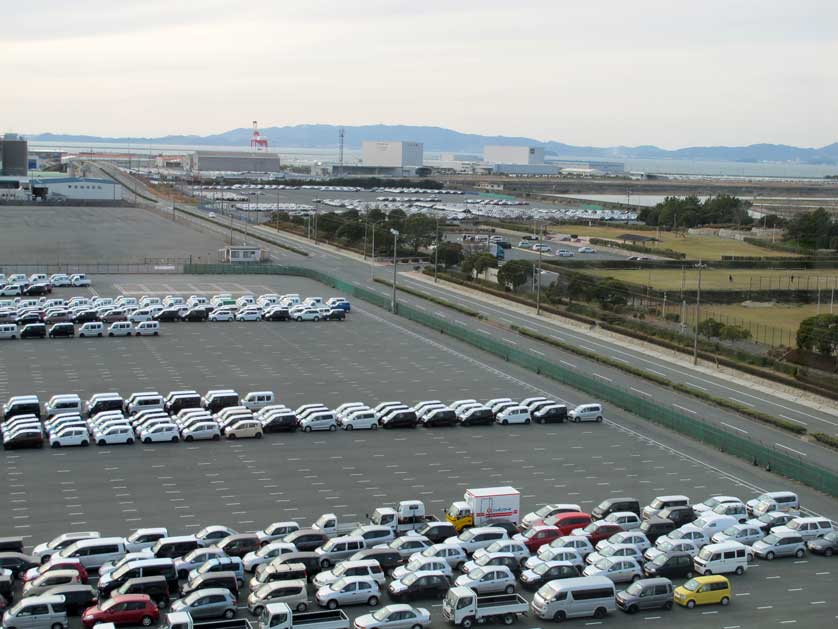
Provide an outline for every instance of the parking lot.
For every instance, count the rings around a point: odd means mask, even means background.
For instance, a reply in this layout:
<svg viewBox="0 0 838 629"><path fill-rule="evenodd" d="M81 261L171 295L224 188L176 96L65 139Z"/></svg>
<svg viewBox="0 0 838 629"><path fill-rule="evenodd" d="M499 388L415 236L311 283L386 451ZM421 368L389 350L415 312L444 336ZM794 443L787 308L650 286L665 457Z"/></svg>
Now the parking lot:
<svg viewBox="0 0 838 629"><path fill-rule="evenodd" d="M304 525L328 510L349 521L362 520L374 507L419 497L436 513L470 487L509 484L522 491L524 512L550 501L578 502L586 509L608 496L631 495L646 503L657 494L686 493L698 501L712 494L733 494L747 500L761 490L794 486L806 507L836 518L836 502L613 409L607 409L607 422L600 424L467 428L270 435L258 441L3 452L7 482L0 486L0 500L9 507L0 514L0 525L7 535L25 535L28 546L68 530L98 530L105 534L122 534L141 526L168 526L172 534L193 532L205 524L225 524L246 532L278 520L293 519ZM241 393L269 388L289 407L317 401L333 407L345 401L364 401L479 398L549 395L574 405L588 400L574 391L361 303L356 303L345 322L310 324L272 323L165 324L160 337L11 342L2 346L4 362L0 370L0 398L37 392L43 400L55 393L133 392L147 390L234 388ZM613 616L602 623L629 626L669 626L672 620L695 627L761 627L795 620L802 627L835 619L833 560L807 556L802 559L759 563L743 577L734 577L734 602L727 608ZM288 292L329 297L332 289L304 279L288 277L136 276L95 276L91 293L140 295ZM88 290L61 289L55 295L83 294Z"/></svg>

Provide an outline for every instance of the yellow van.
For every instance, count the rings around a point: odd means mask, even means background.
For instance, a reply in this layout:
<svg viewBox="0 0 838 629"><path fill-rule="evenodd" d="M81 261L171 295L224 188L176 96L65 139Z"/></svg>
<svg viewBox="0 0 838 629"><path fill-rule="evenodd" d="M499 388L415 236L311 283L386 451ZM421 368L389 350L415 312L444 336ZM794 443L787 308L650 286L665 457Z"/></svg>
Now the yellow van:
<svg viewBox="0 0 838 629"><path fill-rule="evenodd" d="M676 588L674 592L674 602L682 606L692 608L697 605L718 604L725 606L729 604L731 599L731 590L729 581L726 577L719 575L711 575L707 576L699 576L689 580L683 585Z"/></svg>

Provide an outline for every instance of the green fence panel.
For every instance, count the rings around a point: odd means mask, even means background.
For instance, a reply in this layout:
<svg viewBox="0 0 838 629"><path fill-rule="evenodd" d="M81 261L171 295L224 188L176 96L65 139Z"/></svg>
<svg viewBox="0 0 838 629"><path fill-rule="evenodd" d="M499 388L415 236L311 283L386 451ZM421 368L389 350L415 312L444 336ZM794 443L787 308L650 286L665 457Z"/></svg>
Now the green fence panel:
<svg viewBox="0 0 838 629"><path fill-rule="evenodd" d="M522 351L461 325L402 304L398 308L398 315L464 342L524 368L531 370L660 425L784 476L794 479L832 496L838 496L838 474L787 454L746 439L700 419L688 416L672 408L635 395L619 387ZM390 297L350 283L314 269L294 266L258 264L186 264L183 272L199 274L274 274L306 277L332 287L340 292L386 309L390 309Z"/></svg>

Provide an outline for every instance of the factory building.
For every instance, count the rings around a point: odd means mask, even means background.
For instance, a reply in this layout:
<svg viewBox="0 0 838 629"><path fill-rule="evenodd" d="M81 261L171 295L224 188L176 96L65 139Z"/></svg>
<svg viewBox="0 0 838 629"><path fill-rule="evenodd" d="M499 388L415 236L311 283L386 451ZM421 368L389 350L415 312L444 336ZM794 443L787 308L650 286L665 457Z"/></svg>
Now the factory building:
<svg viewBox="0 0 838 629"><path fill-rule="evenodd" d="M6 133L0 140L0 176L21 176L25 177L28 173L29 162L28 159L28 144L26 140L13 133Z"/></svg>
<svg viewBox="0 0 838 629"><path fill-rule="evenodd" d="M395 141L364 141L362 145L362 158L364 166L377 168L410 169L414 170L423 165L424 153L424 144L417 142Z"/></svg>
<svg viewBox="0 0 838 629"><path fill-rule="evenodd" d="M543 165L545 161L544 147L526 146L485 145L484 150L484 161L495 164L520 165Z"/></svg>
<svg viewBox="0 0 838 629"><path fill-rule="evenodd" d="M122 186L109 179L70 177L61 176L36 178L1 176L0 181L0 200L7 201L71 201L94 202L113 202L122 200Z"/></svg>
<svg viewBox="0 0 838 629"><path fill-rule="evenodd" d="M505 163L496 163L492 165L492 171L494 174L517 175L527 176L528 175L556 175L560 174L560 169L556 165L548 164L529 164Z"/></svg>
<svg viewBox="0 0 838 629"><path fill-rule="evenodd" d="M183 168L188 171L197 172L253 172L268 173L279 172L280 168L279 154L260 151L249 152L237 151L215 151L199 150L184 156Z"/></svg>

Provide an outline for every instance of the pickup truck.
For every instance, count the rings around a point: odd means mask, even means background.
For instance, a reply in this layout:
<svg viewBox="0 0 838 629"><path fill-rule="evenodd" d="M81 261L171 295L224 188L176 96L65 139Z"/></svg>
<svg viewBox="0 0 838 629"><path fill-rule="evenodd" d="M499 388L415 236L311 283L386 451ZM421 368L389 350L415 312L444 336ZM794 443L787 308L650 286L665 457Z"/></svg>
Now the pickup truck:
<svg viewBox="0 0 838 629"><path fill-rule="evenodd" d="M359 522L343 523L338 523L337 516L333 513L324 513L314 523L311 528L324 532L327 536L332 537L347 535L357 528L364 524Z"/></svg>
<svg viewBox="0 0 838 629"><path fill-rule="evenodd" d="M426 515L424 504L418 500L405 500L399 502L397 508L385 507L377 507L368 518L370 523L374 525L387 526L397 535L403 534L419 530L427 523L439 521L436 517L431 515Z"/></svg>
<svg viewBox="0 0 838 629"><path fill-rule="evenodd" d="M340 609L298 613L293 612L286 603L274 603L266 605L258 619L252 622L245 618L234 618L229 620L194 622L189 614L185 612L174 612L167 615L166 620L161 629L295 629L299 628L308 629L350 629L351 625L350 621L346 614Z"/></svg>
<svg viewBox="0 0 838 629"><path fill-rule="evenodd" d="M478 596L474 590L464 587L451 587L444 600L442 608L443 617L451 624L463 627L467 629L478 623L501 623L507 625L514 623L518 616L526 614L528 610L528 603L520 594L507 594Z"/></svg>

